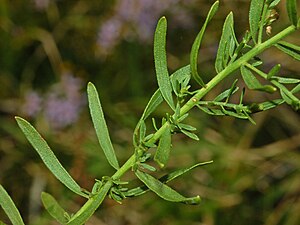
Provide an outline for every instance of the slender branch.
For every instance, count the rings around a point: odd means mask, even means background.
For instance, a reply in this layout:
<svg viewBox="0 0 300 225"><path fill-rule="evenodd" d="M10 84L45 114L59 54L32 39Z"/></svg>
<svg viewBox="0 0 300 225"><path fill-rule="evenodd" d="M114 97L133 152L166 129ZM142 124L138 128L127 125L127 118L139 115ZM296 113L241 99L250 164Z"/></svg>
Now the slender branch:
<svg viewBox="0 0 300 225"><path fill-rule="evenodd" d="M293 24L276 35L264 42L260 44L258 44L252 49L244 55L231 64L218 74L208 82L205 88L202 88L192 97L186 103L180 110L180 117L186 113L194 107L198 102L201 99L212 89L224 79L230 75L236 70L243 64L244 64L255 56L259 54L268 48L272 46L282 39L295 31L296 28ZM114 179L120 179L124 173L130 169L134 165L135 161L135 155L132 155L116 173L111 177ZM152 144L157 142L166 128L166 127L170 125L167 121L161 128L154 133L153 137L147 141L147 144Z"/></svg>

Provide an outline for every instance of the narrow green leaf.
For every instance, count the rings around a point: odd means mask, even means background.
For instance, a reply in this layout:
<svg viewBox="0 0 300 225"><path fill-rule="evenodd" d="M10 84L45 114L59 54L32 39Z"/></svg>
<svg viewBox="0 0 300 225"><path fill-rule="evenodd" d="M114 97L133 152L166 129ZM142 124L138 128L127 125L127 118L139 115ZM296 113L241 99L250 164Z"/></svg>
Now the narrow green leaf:
<svg viewBox="0 0 300 225"><path fill-rule="evenodd" d="M199 196L194 197L190 198L187 198L183 196L171 188L155 178L148 174L138 170L134 172L138 178L151 190L157 194L160 197L168 201L175 202L181 202L187 204L199 204L201 200Z"/></svg>
<svg viewBox="0 0 300 225"><path fill-rule="evenodd" d="M199 50L202 40L204 34L207 26L209 22L210 22L212 18L216 13L218 9L219 5L219 1L216 1L211 7L209 11L205 21L193 44L192 47L190 55L190 61L192 77L194 78L197 83L203 87L205 87L205 84L200 76L199 77L197 65L198 61L198 56Z"/></svg>
<svg viewBox="0 0 300 225"><path fill-rule="evenodd" d="M73 192L84 197L89 197L84 193L81 191L83 190L65 169L61 164L53 152L50 148L47 143L32 125L28 122L22 118L18 117L15 117L16 120L19 126L26 137L27 139L40 156L44 163L57 179L60 181Z"/></svg>
<svg viewBox="0 0 300 225"><path fill-rule="evenodd" d="M230 89L226 90L217 96L213 101L219 102L229 97L231 97L229 96L237 92L239 88L240 87L235 87L233 90L233 91Z"/></svg>
<svg viewBox="0 0 300 225"><path fill-rule="evenodd" d="M151 97L146 107L145 108L143 113L140 119L135 128L133 136L133 142L136 147L138 145L141 140L142 142L141 136L139 136L139 132L142 121L145 121L151 114L163 101L163 99L161 93L158 89Z"/></svg>
<svg viewBox="0 0 300 225"><path fill-rule="evenodd" d="M293 94L299 92L300 92L300 84L299 84L291 90L291 94L292 92Z"/></svg>
<svg viewBox="0 0 300 225"><path fill-rule="evenodd" d="M298 19L297 14L297 1L295 0L286 0L286 6L289 19L294 26L297 26Z"/></svg>
<svg viewBox="0 0 300 225"><path fill-rule="evenodd" d="M100 145L107 159L111 166L118 170L119 166L117 158L115 154L114 149L111 142L107 126L105 120L100 101L96 88L90 81L88 84L87 92L88 94L88 99L91 117L93 122L94 126L98 139Z"/></svg>
<svg viewBox="0 0 300 225"><path fill-rule="evenodd" d="M186 168L180 169L179 169L161 177L159 180L160 181L164 183L167 183L182 175L183 175L191 170L196 168L200 166L206 165L211 163L214 161L208 161L206 162L198 163L192 166ZM149 189L147 186L143 185L144 186L137 187L128 191L124 194L128 197L138 196L143 194L150 190Z"/></svg>
<svg viewBox="0 0 300 225"><path fill-rule="evenodd" d="M188 124L180 123L178 123L178 127L181 129L184 129L189 131L193 131L198 130L196 128Z"/></svg>
<svg viewBox="0 0 300 225"><path fill-rule="evenodd" d="M170 107L171 107L174 111L175 107L172 95L172 89L169 75L167 65L166 44L166 43L167 21L165 17L162 17L158 22L154 36L154 58L156 74L159 88L161 93L163 97Z"/></svg>
<svg viewBox="0 0 300 225"><path fill-rule="evenodd" d="M168 162L171 148L171 131L170 126L166 126L166 128L162 134L160 138L159 143L157 149L155 153L154 159L161 168L163 168L167 163Z"/></svg>
<svg viewBox="0 0 300 225"><path fill-rule="evenodd" d="M0 221L0 225L8 225L4 223L5 222Z"/></svg>
<svg viewBox="0 0 300 225"><path fill-rule="evenodd" d="M300 79L292 78L287 78L283 77L273 76L272 79L273 79L279 82L279 83L286 84L296 84L300 83Z"/></svg>
<svg viewBox="0 0 300 225"><path fill-rule="evenodd" d="M289 105L293 107L296 111L300 109L300 99L299 99L295 96L289 91L285 89L280 89L280 93L285 102Z"/></svg>
<svg viewBox="0 0 300 225"><path fill-rule="evenodd" d="M249 17L250 31L252 38L255 43L257 43L257 35L260 24L261 17L263 10L264 4L264 0L251 0L250 8L249 13Z"/></svg>
<svg viewBox="0 0 300 225"><path fill-rule="evenodd" d="M258 107L255 107L258 109L253 110L251 106L249 106L249 110L253 112L252 113L263 111L264 111L277 107L277 106L282 104L283 102L284 104L284 100L280 99L276 99L276 100L269 101L261 103L258 104Z"/></svg>
<svg viewBox="0 0 300 225"><path fill-rule="evenodd" d="M212 109L208 108L198 105L197 106L198 108L209 115L219 116L223 116L226 114L223 112L219 109Z"/></svg>
<svg viewBox="0 0 300 225"><path fill-rule="evenodd" d="M227 66L230 54L229 47L231 40L234 36L233 26L234 22L233 18L233 14L231 11L226 18L225 22L224 23L221 37L217 53L215 64L215 68L218 74L220 72Z"/></svg>
<svg viewBox="0 0 300 225"><path fill-rule="evenodd" d="M183 84L181 83L186 82L188 83L190 79L191 75L191 69L190 65L187 65L175 71L170 77L171 82L172 86L173 89L176 94L179 94L175 92L177 91L176 83L177 84Z"/></svg>
<svg viewBox="0 0 300 225"><path fill-rule="evenodd" d="M270 1L269 9L270 8L271 9L278 5L279 4L281 0L272 0L274 1Z"/></svg>
<svg viewBox="0 0 300 225"><path fill-rule="evenodd" d="M146 125L144 121L145 120L141 120L140 127L139 131L140 129L140 140L143 140L145 138L146 132Z"/></svg>
<svg viewBox="0 0 300 225"><path fill-rule="evenodd" d="M2 185L0 183L0 205L3 209L6 214L12 223L14 225L24 225L23 219L22 218L18 210L13 201Z"/></svg>
<svg viewBox="0 0 300 225"><path fill-rule="evenodd" d="M158 89L152 96L149 101L145 109L141 118L144 120L146 120L157 107L162 103L163 99L160 91Z"/></svg>
<svg viewBox="0 0 300 225"><path fill-rule="evenodd" d="M262 85L252 73L251 71L244 66L241 66L241 73L244 81L248 88L250 89L262 91L270 93L272 93L277 90L276 89L276 88L270 85Z"/></svg>
<svg viewBox="0 0 300 225"><path fill-rule="evenodd" d="M295 45L287 42L282 41L275 45L275 47L276 47L283 52L287 54L295 59L300 61L300 46Z"/></svg>
<svg viewBox="0 0 300 225"><path fill-rule="evenodd" d="M269 80L274 76L276 76L279 72L281 68L281 66L282 65L278 64L276 65L271 69L267 75L267 79Z"/></svg>
<svg viewBox="0 0 300 225"><path fill-rule="evenodd" d="M68 222L68 218L66 217L67 213L59 204L53 196L45 192L42 192L41 194L41 198L44 206L50 215L60 223L62 224L66 224Z"/></svg>
<svg viewBox="0 0 300 225"><path fill-rule="evenodd" d="M182 128L181 132L192 139L197 140L195 141L199 141L199 137L195 134L183 129Z"/></svg>

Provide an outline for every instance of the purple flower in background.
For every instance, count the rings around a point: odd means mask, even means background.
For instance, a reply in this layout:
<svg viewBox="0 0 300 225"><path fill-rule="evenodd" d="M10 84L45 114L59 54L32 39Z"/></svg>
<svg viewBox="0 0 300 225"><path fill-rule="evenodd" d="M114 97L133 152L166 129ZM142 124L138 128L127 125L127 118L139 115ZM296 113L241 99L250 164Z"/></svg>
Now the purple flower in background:
<svg viewBox="0 0 300 225"><path fill-rule="evenodd" d="M77 121L82 108L85 104L85 97L80 91L82 87L82 81L78 78L73 77L71 74L67 73L62 76L61 82L53 86L53 90L46 99L44 112L45 116L49 123L52 127L57 129L65 127Z"/></svg>
<svg viewBox="0 0 300 225"><path fill-rule="evenodd" d="M39 113L42 108L42 99L37 92L31 91L25 95L25 97L24 102L21 109L22 113L30 117L34 117L35 116Z"/></svg>
<svg viewBox="0 0 300 225"><path fill-rule="evenodd" d="M51 0L33 0L34 6L38 11L42 11L48 8L50 1Z"/></svg>
<svg viewBox="0 0 300 225"><path fill-rule="evenodd" d="M83 84L82 80L74 77L71 73L64 73L61 78L60 82L52 86L49 91L45 94L43 99L37 92L31 91L26 94L24 103L21 108L22 112L29 117L34 117L38 115L41 111L52 128L56 129L60 129L72 124L76 122L78 119L83 107L86 103L86 98L82 91L81 91Z"/></svg>
<svg viewBox="0 0 300 225"><path fill-rule="evenodd" d="M121 21L117 18L113 18L109 20L108 20L103 24L102 25L98 33L97 44L105 53L111 49L114 48L117 43L120 36L121 30Z"/></svg>
<svg viewBox="0 0 300 225"><path fill-rule="evenodd" d="M122 39L127 39L138 38L142 42L148 42L152 41L155 28L157 21L162 14L167 11L176 18L178 14L177 26L186 26L192 24L193 21L185 9L188 5L182 0L167 0L163 1L157 0L117 0L114 10L114 14L102 23L98 33L97 44L99 47L101 53L105 55L111 51ZM189 0L190 4L194 2L193 0Z"/></svg>

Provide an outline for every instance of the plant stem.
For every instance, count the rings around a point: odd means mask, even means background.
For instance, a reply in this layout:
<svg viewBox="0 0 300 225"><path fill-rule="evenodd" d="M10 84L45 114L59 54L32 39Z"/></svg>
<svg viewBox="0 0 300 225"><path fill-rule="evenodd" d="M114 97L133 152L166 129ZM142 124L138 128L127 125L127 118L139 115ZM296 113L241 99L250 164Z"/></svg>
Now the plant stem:
<svg viewBox="0 0 300 225"><path fill-rule="evenodd" d="M201 88L192 98L183 105L180 111L180 117L186 113L194 107L198 102L201 99L212 89L224 79L230 75L242 65L244 64L255 56L262 52L296 30L296 28L293 24L276 35L264 42L260 44L258 44L252 49L227 67L208 82L205 88ZM134 165L135 161L135 154L133 154L124 164L112 177L114 179L120 179L123 174L127 171ZM166 127L170 125L167 121L160 129L155 132L152 138L147 141L147 144L152 144L157 142L164 131Z"/></svg>

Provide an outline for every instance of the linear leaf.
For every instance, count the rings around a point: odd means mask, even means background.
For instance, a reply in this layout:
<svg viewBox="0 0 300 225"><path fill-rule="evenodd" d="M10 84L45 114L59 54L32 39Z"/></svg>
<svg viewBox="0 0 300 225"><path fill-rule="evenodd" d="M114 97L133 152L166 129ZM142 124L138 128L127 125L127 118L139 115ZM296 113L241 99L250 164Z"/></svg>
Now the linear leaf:
<svg viewBox="0 0 300 225"><path fill-rule="evenodd" d="M157 194L160 197L168 201L175 202L180 202L188 204L199 204L201 200L199 196L188 198L185 197L180 194L171 188L155 178L148 174L138 170L134 172L138 178L151 190Z"/></svg>
<svg viewBox="0 0 300 225"><path fill-rule="evenodd" d="M61 164L53 152L50 148L47 143L32 125L24 119L19 117L15 117L16 120L19 126L26 137L27 139L40 156L44 163L57 179L60 181L73 192L84 197L88 196L82 192L82 189L65 169Z"/></svg>
<svg viewBox="0 0 300 225"><path fill-rule="evenodd" d="M279 72L281 68L281 66L282 65L278 64L276 65L271 69L267 75L267 79L269 80L270 79L274 76L276 76Z"/></svg>
<svg viewBox="0 0 300 225"><path fill-rule="evenodd" d="M297 20L298 22L297 13L297 5L296 0L286 0L286 6L289 19L294 26L297 26Z"/></svg>
<svg viewBox="0 0 300 225"><path fill-rule="evenodd" d="M282 41L275 45L275 47L276 47L280 50L287 54L295 59L300 61L300 46L295 45L287 42Z"/></svg>
<svg viewBox="0 0 300 225"><path fill-rule="evenodd" d="M271 9L278 5L281 0L274 0L270 2L269 8Z"/></svg>
<svg viewBox="0 0 300 225"><path fill-rule="evenodd" d="M193 44L192 47L190 57L190 61L192 77L194 78L197 83L203 87L205 87L205 84L200 76L199 77L197 65L198 61L198 54L199 50L202 40L204 34L207 26L209 22L210 22L212 18L216 13L218 9L219 5L219 1L216 1L211 7L209 11L205 21Z"/></svg>
<svg viewBox="0 0 300 225"><path fill-rule="evenodd" d="M186 130L182 129L181 128L181 132L192 139L197 140L195 141L199 141L199 137L195 134Z"/></svg>
<svg viewBox="0 0 300 225"><path fill-rule="evenodd" d="M291 94L292 92L293 94L299 92L300 90L300 84L299 84L291 90Z"/></svg>
<svg viewBox="0 0 300 225"><path fill-rule="evenodd" d="M233 28L233 22L234 24L233 18L233 14L231 11L226 18L224 23L221 37L217 53L215 64L215 68L217 72L218 73L222 71L226 66L227 65L230 53L228 49L229 49L230 42L234 35Z"/></svg>
<svg viewBox="0 0 300 225"><path fill-rule="evenodd" d="M162 103L163 99L160 91L158 89L152 96L149 101L143 113L142 118L144 120L146 120L155 109Z"/></svg>
<svg viewBox="0 0 300 225"><path fill-rule="evenodd" d="M231 97L229 96L237 92L239 88L240 87L234 87L234 89L233 90L229 89L226 90L218 95L213 101L218 102L219 102L229 97Z"/></svg>
<svg viewBox="0 0 300 225"><path fill-rule="evenodd" d="M253 74L250 70L243 66L241 66L241 73L244 81L248 88L250 89L262 91L270 93L272 93L277 90L276 89L276 88L270 85L262 85Z"/></svg>
<svg viewBox="0 0 300 225"><path fill-rule="evenodd" d="M249 17L250 31L252 38L255 43L257 43L257 35L260 23L262 11L263 11L264 4L264 0L251 0L250 8L249 13Z"/></svg>
<svg viewBox="0 0 300 225"><path fill-rule="evenodd" d="M119 166L118 161L113 148L110 138L107 126L105 120L100 101L96 88L91 82L90 83L89 81L87 90L90 112L94 126L98 139L100 145L103 150L106 157L111 166L118 170Z"/></svg>
<svg viewBox="0 0 300 225"><path fill-rule="evenodd" d="M201 166L212 163L214 161L208 161L206 162L198 163L192 166L174 171L159 178L159 182L160 181L164 183L167 183L182 175L183 175L191 170L200 166ZM144 186L137 187L128 191L124 194L128 197L138 196L143 194L150 190L149 189L147 186L143 185Z"/></svg>
<svg viewBox="0 0 300 225"><path fill-rule="evenodd" d="M163 97L171 108L172 108L174 111L175 107L172 95L172 89L167 66L166 44L166 43L167 21L165 17L162 17L158 22L154 36L154 58L156 74L159 88Z"/></svg>
<svg viewBox="0 0 300 225"><path fill-rule="evenodd" d="M3 209L6 214L12 223L14 225L24 225L23 219L22 218L18 210L13 201L2 185L0 183L0 205Z"/></svg>
<svg viewBox="0 0 300 225"><path fill-rule="evenodd" d="M159 143L157 149L155 153L154 159L161 168L163 168L167 163L168 162L171 148L171 131L170 126L167 126L160 138Z"/></svg>
<svg viewBox="0 0 300 225"><path fill-rule="evenodd" d="M41 198L44 206L50 215L60 223L62 224L66 224L68 222L68 218L66 217L67 213L59 204L53 196L45 192L42 192L41 194Z"/></svg>
<svg viewBox="0 0 300 225"><path fill-rule="evenodd" d="M300 79L292 78L287 78L283 77L273 76L272 79L273 79L279 82L279 83L286 84L296 84L300 83Z"/></svg>
<svg viewBox="0 0 300 225"><path fill-rule="evenodd" d="M178 96L177 89L177 84L180 84L184 82L188 83L190 79L191 75L191 69L190 65L187 65L177 70L170 76L170 80L172 85L172 87L176 95L177 94Z"/></svg>

